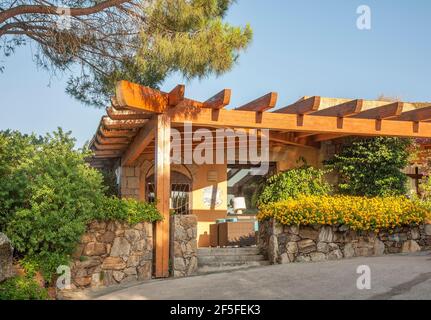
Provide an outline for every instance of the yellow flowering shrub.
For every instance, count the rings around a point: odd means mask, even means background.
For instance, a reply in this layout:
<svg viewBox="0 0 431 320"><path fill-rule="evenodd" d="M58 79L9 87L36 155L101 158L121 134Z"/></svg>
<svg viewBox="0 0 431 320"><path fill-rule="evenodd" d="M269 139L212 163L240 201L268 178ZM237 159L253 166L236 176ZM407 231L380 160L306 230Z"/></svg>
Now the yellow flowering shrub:
<svg viewBox="0 0 431 320"><path fill-rule="evenodd" d="M381 197L371 198L339 195L335 196L308 196L305 195L278 202L266 204L261 206L258 218L261 221L269 218L273 218L280 223L284 225L311 225L315 224L328 225L340 224L349 226L352 230L373 230L377 232L382 229L392 229L399 226L410 225L416 225L424 222L430 218L430 210L427 204L401 196L395 197Z"/></svg>

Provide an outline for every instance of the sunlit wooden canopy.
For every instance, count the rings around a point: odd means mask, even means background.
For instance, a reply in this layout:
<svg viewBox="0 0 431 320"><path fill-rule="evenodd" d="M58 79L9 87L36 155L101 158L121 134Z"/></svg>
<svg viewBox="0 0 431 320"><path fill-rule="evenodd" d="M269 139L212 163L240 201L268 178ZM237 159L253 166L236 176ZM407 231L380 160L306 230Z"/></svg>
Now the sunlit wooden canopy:
<svg viewBox="0 0 431 320"><path fill-rule="evenodd" d="M250 129L257 128L270 129L270 142L309 147L317 147L321 142L351 135L360 136L392 136L426 138L431 137L431 103L417 103L355 99L344 99L315 96L304 97L288 106L275 109L278 96L276 92L271 92L239 107L231 109L225 108L230 104L231 90L226 88L203 102L185 98L185 85L179 85L169 92L164 92L126 81L121 81L117 84L116 96L111 99L111 105L106 110L106 115L102 118L96 133L91 142L91 147L95 154L91 161L94 166L103 166L121 158L121 164L132 164L145 150L154 150L154 114L166 114L170 119L171 125L179 127L185 122L190 122L196 127L206 127L210 128L225 127Z"/></svg>
<svg viewBox="0 0 431 320"><path fill-rule="evenodd" d="M276 109L277 93L271 92L248 103L233 109L225 108L230 105L231 90L226 88L205 101L198 101L185 97L185 86L179 85L169 92L164 92L121 80L117 85L116 94L107 110L107 115L102 118L90 145L95 154L90 161L93 166L98 167L112 166L114 162L123 167L136 166L142 155L151 154L155 162L155 196L157 200L157 208L165 219L156 223L155 234L155 277L168 277L169 273L170 161L171 147L177 143L185 145L191 142L171 141L171 128L175 127L180 133L185 122L192 124L193 128L208 128L269 129L269 143L300 146L308 148L318 148L322 142L347 136L391 136L425 138L431 138L431 103L415 103L387 101L373 101L361 99L341 99L316 96L304 97L289 106ZM217 148L225 148L226 146L213 145Z"/></svg>

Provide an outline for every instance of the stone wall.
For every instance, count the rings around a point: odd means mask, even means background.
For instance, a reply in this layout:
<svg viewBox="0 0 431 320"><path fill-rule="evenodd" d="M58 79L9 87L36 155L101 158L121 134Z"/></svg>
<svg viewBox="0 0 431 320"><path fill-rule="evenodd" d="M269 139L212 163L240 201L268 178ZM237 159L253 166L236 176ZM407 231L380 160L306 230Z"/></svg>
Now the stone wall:
<svg viewBox="0 0 431 320"><path fill-rule="evenodd" d="M121 197L128 198L133 198L138 199L140 191L140 166L133 167L121 167L121 174L120 191Z"/></svg>
<svg viewBox="0 0 431 320"><path fill-rule="evenodd" d="M304 262L314 261L333 260L358 256L378 256L386 254L414 252L431 249L431 224L408 227L400 227L390 231L382 231L378 233L354 231L345 226L324 226L320 225L312 226L283 226L270 219L259 224L259 246L262 251L273 264L277 263Z"/></svg>
<svg viewBox="0 0 431 320"><path fill-rule="evenodd" d="M0 282L1 282L10 277L13 275L12 262L13 264L13 249L11 244L10 241L6 235L0 232Z"/></svg>
<svg viewBox="0 0 431 320"><path fill-rule="evenodd" d="M152 275L153 245L153 224L145 222L132 226L125 223L115 222L99 222L95 221L89 225L86 232L83 236L73 256L74 260L71 266L72 276L72 287L79 288L105 286L132 281L151 279Z"/></svg>
<svg viewBox="0 0 431 320"><path fill-rule="evenodd" d="M194 215L173 215L171 218L170 230L171 236L171 242L170 246L171 250L171 264L172 268L171 273L174 277L183 277L192 275L196 273L198 265L197 256L197 217Z"/></svg>

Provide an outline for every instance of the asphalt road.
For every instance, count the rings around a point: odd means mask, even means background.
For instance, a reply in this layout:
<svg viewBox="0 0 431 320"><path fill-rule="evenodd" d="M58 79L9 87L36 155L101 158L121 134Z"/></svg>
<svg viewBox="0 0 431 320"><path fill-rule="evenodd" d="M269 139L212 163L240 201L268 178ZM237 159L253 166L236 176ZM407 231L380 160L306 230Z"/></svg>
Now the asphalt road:
<svg viewBox="0 0 431 320"><path fill-rule="evenodd" d="M247 300L260 299L431 299L431 252L422 252L417 254L401 255L392 255L380 257L364 257L334 261L311 263L297 263L285 265L276 265L236 271L183 278L179 279L155 280L124 288L116 288L92 293L91 299L189 299L195 300L204 299L243 299ZM371 288L359 290L357 286L357 279L362 275L357 273L357 268L362 265L369 266Z"/></svg>

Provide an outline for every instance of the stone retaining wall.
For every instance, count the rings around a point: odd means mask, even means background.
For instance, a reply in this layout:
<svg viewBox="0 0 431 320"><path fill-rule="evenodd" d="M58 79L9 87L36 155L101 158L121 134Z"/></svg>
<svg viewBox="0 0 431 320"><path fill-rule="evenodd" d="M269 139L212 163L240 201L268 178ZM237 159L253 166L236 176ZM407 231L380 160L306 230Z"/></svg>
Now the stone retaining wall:
<svg viewBox="0 0 431 320"><path fill-rule="evenodd" d="M175 277L183 277L192 275L196 273L198 265L197 256L197 217L194 215L173 215L171 218L170 230L171 234L171 242L170 246L171 250L171 268L172 266L171 274Z"/></svg>
<svg viewBox="0 0 431 320"><path fill-rule="evenodd" d="M151 279L152 275L153 247L153 224L145 222L132 226L125 223L115 222L99 222L95 221L89 225L86 232L83 236L73 256L74 260L71 266L72 280L72 287L79 288L105 286L132 281Z"/></svg>
<svg viewBox="0 0 431 320"><path fill-rule="evenodd" d="M0 232L0 282L1 282L10 277L13 275L13 270L12 266L13 260L13 249L10 241L6 235Z"/></svg>
<svg viewBox="0 0 431 320"><path fill-rule="evenodd" d="M284 226L271 219L259 223L259 247L271 263L307 262L314 261L333 260L358 256L378 256L386 254L414 252L431 249L431 224L408 227L400 227L390 231L382 231L378 233L354 231L345 226Z"/></svg>

